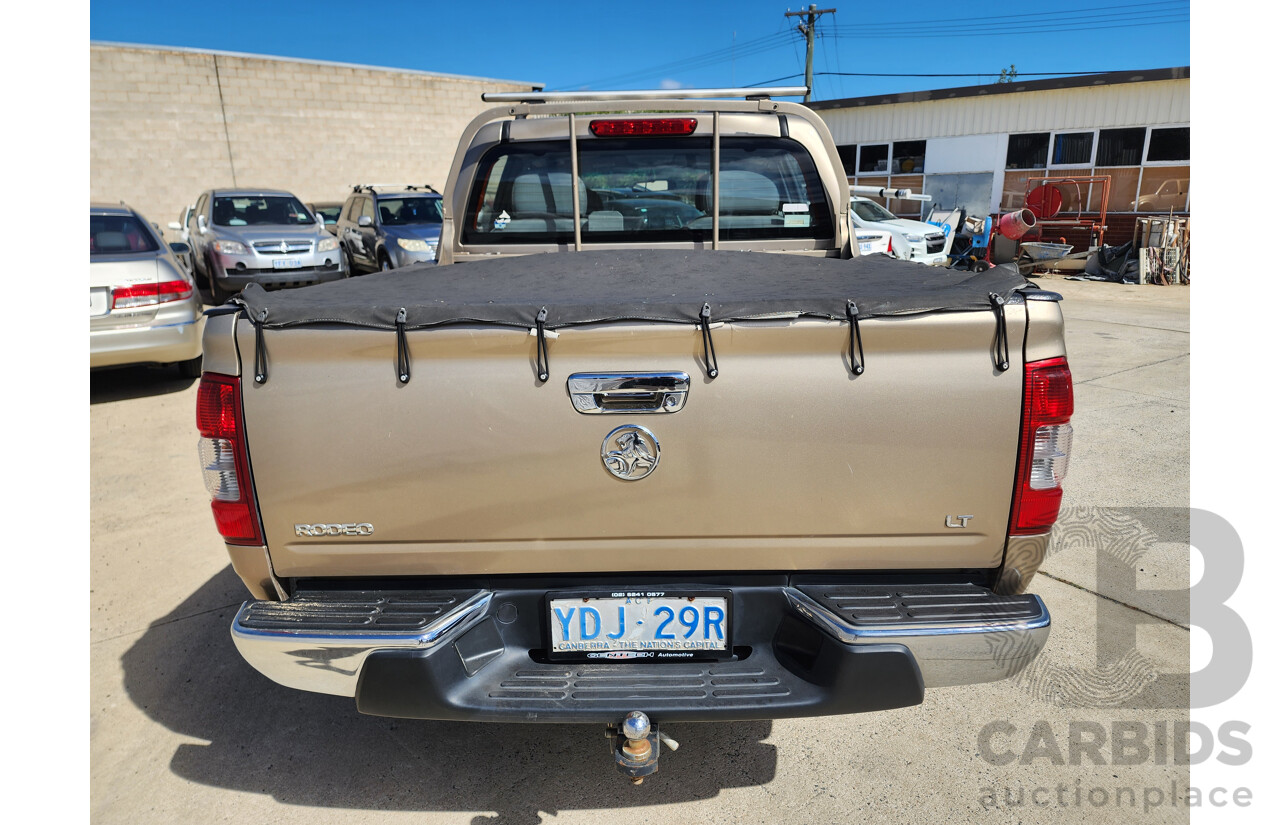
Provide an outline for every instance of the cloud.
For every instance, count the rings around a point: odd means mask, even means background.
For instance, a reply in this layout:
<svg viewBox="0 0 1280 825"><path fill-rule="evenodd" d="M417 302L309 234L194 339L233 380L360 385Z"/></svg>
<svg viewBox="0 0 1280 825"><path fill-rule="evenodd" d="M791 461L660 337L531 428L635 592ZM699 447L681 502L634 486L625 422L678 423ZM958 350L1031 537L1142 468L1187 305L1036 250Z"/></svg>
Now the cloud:
<svg viewBox="0 0 1280 825"><path fill-rule="evenodd" d="M671 90L684 88L683 84L679 81L668 78L662 80L660 84L660 88L666 90Z"/></svg>

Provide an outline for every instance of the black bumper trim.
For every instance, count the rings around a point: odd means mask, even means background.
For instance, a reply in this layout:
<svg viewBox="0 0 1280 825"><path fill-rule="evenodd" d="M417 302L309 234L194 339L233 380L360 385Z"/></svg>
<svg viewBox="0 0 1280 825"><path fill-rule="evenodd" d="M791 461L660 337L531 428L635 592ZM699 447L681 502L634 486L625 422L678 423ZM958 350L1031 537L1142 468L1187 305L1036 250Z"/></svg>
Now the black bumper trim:
<svg viewBox="0 0 1280 825"><path fill-rule="evenodd" d="M642 710L658 721L758 720L884 710L922 703L924 690L920 669L908 648L900 644L844 644L792 613L778 587L736 588L735 660L718 662L644 661L559 663L538 656L544 645L543 591L495 591L493 606L512 605L520 620L508 624L486 620L450 643L425 650L376 650L366 658L354 693L359 711L373 715L443 720L557 723L614 723L631 710Z"/></svg>

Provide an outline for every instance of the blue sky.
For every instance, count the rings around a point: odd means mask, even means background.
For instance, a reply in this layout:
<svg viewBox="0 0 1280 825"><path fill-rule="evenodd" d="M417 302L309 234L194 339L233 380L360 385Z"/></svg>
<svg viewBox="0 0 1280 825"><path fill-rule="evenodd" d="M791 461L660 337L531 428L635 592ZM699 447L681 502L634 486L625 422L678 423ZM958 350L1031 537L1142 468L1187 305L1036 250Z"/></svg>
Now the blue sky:
<svg viewBox="0 0 1280 825"><path fill-rule="evenodd" d="M90 38L96 40L247 52L547 83L549 89L749 86L783 77L779 85L803 83L804 40L785 11L807 8L807 4L753 0L734 2L642 2L472 3L388 0L378 3L319 0L283 4L227 0L205 7L147 0L93 3L90 7ZM1136 3L1102 0L981 5L923 0L907 4L853 4L830 0L816 5L837 10L818 19L814 63L816 100L995 82L1001 69L1013 63L1020 75L1158 68L1190 64L1189 0L1146 0ZM974 77L847 77L839 73L930 74L979 74Z"/></svg>

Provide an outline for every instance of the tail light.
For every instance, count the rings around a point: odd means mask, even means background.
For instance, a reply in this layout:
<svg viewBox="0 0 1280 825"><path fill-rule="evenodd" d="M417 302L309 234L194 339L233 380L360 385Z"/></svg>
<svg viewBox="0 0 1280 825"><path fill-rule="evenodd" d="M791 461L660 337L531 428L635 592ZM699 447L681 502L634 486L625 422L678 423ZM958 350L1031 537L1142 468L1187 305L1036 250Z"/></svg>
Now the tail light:
<svg viewBox="0 0 1280 825"><path fill-rule="evenodd" d="M211 505L218 531L228 544L259 545L264 544L257 512L245 445L239 377L204 372L198 391L197 402L197 423L200 433L199 452L205 485L212 499Z"/></svg>
<svg viewBox="0 0 1280 825"><path fill-rule="evenodd" d="M153 305L190 298L193 293L192 283L179 279L155 283L149 283L113 288L111 292L111 309Z"/></svg>
<svg viewBox="0 0 1280 825"><path fill-rule="evenodd" d="M1015 493L1010 529L1011 535L1032 535L1048 532L1058 517L1062 495L1062 483L1067 473L1072 437L1070 418L1073 412L1073 393L1070 369L1064 357L1026 363L1020 441Z"/></svg>
<svg viewBox="0 0 1280 825"><path fill-rule="evenodd" d="M893 254L892 236L890 236L888 244L887 253L891 255Z"/></svg>
<svg viewBox="0 0 1280 825"><path fill-rule="evenodd" d="M592 120L589 125L591 132L598 137L636 137L682 135L693 134L697 126L697 118L647 118L641 119Z"/></svg>

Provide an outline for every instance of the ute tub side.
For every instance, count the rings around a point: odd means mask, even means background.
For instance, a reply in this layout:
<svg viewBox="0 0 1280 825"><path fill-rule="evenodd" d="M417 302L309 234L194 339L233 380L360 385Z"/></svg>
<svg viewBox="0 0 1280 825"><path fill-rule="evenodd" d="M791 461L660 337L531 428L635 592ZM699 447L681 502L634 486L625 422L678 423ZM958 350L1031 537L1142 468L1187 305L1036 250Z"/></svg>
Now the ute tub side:
<svg viewBox="0 0 1280 825"><path fill-rule="evenodd" d="M1024 360L1028 363L1067 356L1065 344L1064 320L1060 304L1062 296L1054 292L1027 290L1025 294L1026 334L1024 346ZM1051 533L1029 536L1013 535L1009 537L995 587L996 592L1004 594L1019 594L1025 592L1047 555Z"/></svg>
<svg viewBox="0 0 1280 825"><path fill-rule="evenodd" d="M241 313L215 309L206 313L203 340L204 356L203 369L207 372L230 376L240 376L241 362L236 339L236 325ZM225 544L233 569L256 600L274 600L284 598L286 590L274 574L267 546L252 546Z"/></svg>

